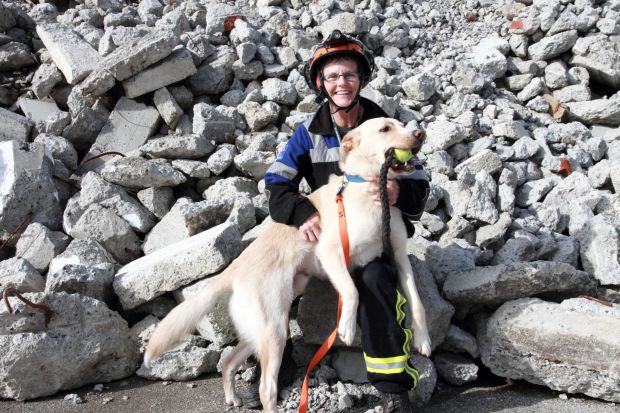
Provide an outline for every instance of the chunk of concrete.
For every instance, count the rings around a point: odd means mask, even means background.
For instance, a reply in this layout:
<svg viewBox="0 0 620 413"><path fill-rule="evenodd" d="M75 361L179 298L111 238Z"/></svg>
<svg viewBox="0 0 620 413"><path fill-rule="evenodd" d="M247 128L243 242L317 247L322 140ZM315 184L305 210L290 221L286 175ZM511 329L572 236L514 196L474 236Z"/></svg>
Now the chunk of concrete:
<svg viewBox="0 0 620 413"><path fill-rule="evenodd" d="M576 235L580 245L580 254L584 269L604 285L616 285L620 284L620 219L612 213L605 213L594 216L587 221Z"/></svg>
<svg viewBox="0 0 620 413"><path fill-rule="evenodd" d="M0 128L0 142L13 140L19 142L28 142L30 139L31 131L35 123L26 117L7 110L3 108L0 108L0 124L2 124L2 128Z"/></svg>
<svg viewBox="0 0 620 413"><path fill-rule="evenodd" d="M13 288L20 292L40 292L44 290L45 286L45 280L37 270L26 260L22 258L13 257L3 261L0 261L0 289L3 290L6 288Z"/></svg>
<svg viewBox="0 0 620 413"><path fill-rule="evenodd" d="M97 203L104 207L112 209L118 216L122 218L136 231L142 233L146 233L155 225L156 221L155 217L143 206L123 189L104 180L101 176L94 172L89 172L82 178L81 185L81 190L79 194L79 204L81 208L86 209L90 204Z"/></svg>
<svg viewBox="0 0 620 413"><path fill-rule="evenodd" d="M102 169L101 174L105 180L129 188L138 188L140 189L152 187L171 186L176 186L186 181L185 175L173 168L168 160L160 159L149 160L139 157L125 157L106 163Z"/></svg>
<svg viewBox="0 0 620 413"><path fill-rule="evenodd" d="M445 352L441 352L434 355L434 364L437 370L438 375L444 379L448 383L459 386L460 385L477 380L479 367L472 361L468 358L458 354Z"/></svg>
<svg viewBox="0 0 620 413"><path fill-rule="evenodd" d="M34 223L29 225L19 239L16 245L16 256L26 259L39 272L45 273L52 259L62 252L69 244L70 240L68 236L61 232L51 231L46 227L38 223Z"/></svg>
<svg viewBox="0 0 620 413"><path fill-rule="evenodd" d="M481 304L496 305L511 300L549 292L581 294L591 293L595 286L595 282L586 272L577 270L568 264L558 262L537 261L533 262L522 262L505 265L478 267L472 270L450 274L443 285L443 290L447 298L453 303Z"/></svg>
<svg viewBox="0 0 620 413"><path fill-rule="evenodd" d="M57 256L51 261L46 279L46 292L66 292L72 294L76 293L90 297L113 305L113 295L112 284L117 265L111 255L94 239L88 239L82 240L74 239L65 251Z"/></svg>
<svg viewBox="0 0 620 413"><path fill-rule="evenodd" d="M87 158L95 156L104 152L112 151L126 153L138 149L154 133L159 121L159 113L155 108L124 97L118 100L118 101L107 122L103 127L96 140L85 157ZM104 161L100 158L90 162L83 166L84 171L91 170L99 170L103 167Z"/></svg>
<svg viewBox="0 0 620 413"><path fill-rule="evenodd" d="M69 27L55 23L45 23L36 25L37 33L48 51L57 67L63 74L68 83L75 85L83 79L100 64L101 57L95 49L79 35Z"/></svg>
<svg viewBox="0 0 620 413"><path fill-rule="evenodd" d="M153 102L155 105L161 116L170 128L174 128L183 114L183 110L168 90L167 88L163 87L154 92L153 98Z"/></svg>
<svg viewBox="0 0 620 413"><path fill-rule="evenodd" d="M104 207L99 204L95 203L89 206L81 215L69 233L74 239L93 239L99 242L119 263L124 264L134 260L140 253L140 241L127 222L121 218L109 208Z"/></svg>
<svg viewBox="0 0 620 413"><path fill-rule="evenodd" d="M551 36L545 37L536 43L531 44L528 48L528 55L533 60L548 60L561 54L571 49L578 39L578 32L575 30L571 30L556 34Z"/></svg>
<svg viewBox="0 0 620 413"><path fill-rule="evenodd" d="M186 48L181 48L174 51L163 60L149 67L129 78L123 81L123 87L128 98L134 98L156 90L160 88L182 80L194 74L197 70L193 62L190 52Z"/></svg>
<svg viewBox="0 0 620 413"><path fill-rule="evenodd" d="M136 371L136 375L152 380L165 380L182 381L194 379L204 374L217 372L217 365L222 353L221 347L214 344L209 344L205 339L195 336L190 336L173 350L166 352L153 360L148 367L143 365Z"/></svg>
<svg viewBox="0 0 620 413"><path fill-rule="evenodd" d="M566 103L570 110L569 119L581 121L587 125L597 124L601 125L620 126L620 93L617 93L608 99L596 99L588 101L572 102Z"/></svg>
<svg viewBox="0 0 620 413"><path fill-rule="evenodd" d="M115 276L114 289L124 309L130 309L148 301L166 292L175 290L196 280L219 271L229 264L240 252L241 236L235 225L222 224L182 241L173 244L145 257L136 260L120 269Z"/></svg>
<svg viewBox="0 0 620 413"><path fill-rule="evenodd" d="M13 140L0 143L0 238L4 238L3 232L13 232L17 228L22 227L17 236L25 229L24 222L38 222L54 230L60 227L61 210L59 197L52 176L52 162L45 153L44 145L36 143L24 146Z"/></svg>
<svg viewBox="0 0 620 413"><path fill-rule="evenodd" d="M0 72L10 72L31 66L36 65L37 62L28 45L20 42L11 41L7 43L0 45Z"/></svg>
<svg viewBox="0 0 620 413"><path fill-rule="evenodd" d="M620 47L617 41L613 41L611 37L599 34L594 36L589 36L578 39L573 48L573 54L568 63L572 66L585 67L595 80L616 90L620 89Z"/></svg>
<svg viewBox="0 0 620 413"><path fill-rule="evenodd" d="M142 37L135 41L118 48L102 60L101 66L110 71L117 80L122 81L142 71L151 65L163 59L172 53L174 47L180 43L180 39L172 32L167 30L154 30L149 34Z"/></svg>
<svg viewBox="0 0 620 413"><path fill-rule="evenodd" d="M9 314L5 306L0 306L0 345L3 350L0 354L0 397L22 401L52 395L59 391L79 388L91 383L104 383L124 378L133 374L136 368L136 349L130 338L127 323L115 312L110 310L103 302L77 294L55 293L29 293L24 296L32 302L47 305L54 313L46 327L41 310L28 306L16 298L8 298L15 313ZM31 374L33 366L37 366L37 374Z"/></svg>
<svg viewBox="0 0 620 413"><path fill-rule="evenodd" d="M215 150L215 145L204 136L196 134L188 135L174 135L151 139L139 148L141 153L148 154L157 158L180 159L195 159L202 158L210 154Z"/></svg>
<svg viewBox="0 0 620 413"><path fill-rule="evenodd" d="M616 305L609 307L583 299L571 299L558 304L530 298L507 302L496 311L478 336L483 362L496 375L513 379L521 379L565 393L583 393L589 396L615 402L620 401L620 344L617 333L620 328L620 308Z"/></svg>
<svg viewBox="0 0 620 413"><path fill-rule="evenodd" d="M46 121L49 115L60 110L54 101L50 100L38 100L21 97L17 102L20 108L27 118L31 120L36 123Z"/></svg>

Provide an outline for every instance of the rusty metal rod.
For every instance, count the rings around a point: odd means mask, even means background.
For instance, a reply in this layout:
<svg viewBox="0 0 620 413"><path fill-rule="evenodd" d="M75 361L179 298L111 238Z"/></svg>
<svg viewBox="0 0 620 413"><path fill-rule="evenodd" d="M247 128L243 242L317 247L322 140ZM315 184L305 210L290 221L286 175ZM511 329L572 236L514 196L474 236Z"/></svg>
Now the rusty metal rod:
<svg viewBox="0 0 620 413"><path fill-rule="evenodd" d="M3 290L3 299L6 306L8 310L9 314L13 314L13 310L8 300L9 294L12 294L19 299L27 305L40 311L44 313L45 321L45 328L47 328L50 320L54 313L48 306L41 304L34 303L25 298L15 289L11 287L8 287Z"/></svg>
<svg viewBox="0 0 620 413"><path fill-rule="evenodd" d="M4 248L5 248L8 243L20 230L24 225L25 223L31 219L32 215L32 211L30 211L19 224L16 228L9 236L0 246L0 250Z"/></svg>
<svg viewBox="0 0 620 413"><path fill-rule="evenodd" d="M83 159L80 163L80 165L83 165L91 161L107 155L118 155L124 157L126 157L126 155L122 153L113 151L107 151L109 152L104 152L92 157L85 159Z"/></svg>

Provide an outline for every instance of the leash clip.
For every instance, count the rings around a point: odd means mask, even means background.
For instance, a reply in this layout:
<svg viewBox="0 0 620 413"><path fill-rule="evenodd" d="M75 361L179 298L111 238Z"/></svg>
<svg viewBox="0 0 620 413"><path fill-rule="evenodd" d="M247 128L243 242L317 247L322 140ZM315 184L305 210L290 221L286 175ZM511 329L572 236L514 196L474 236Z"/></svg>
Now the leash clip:
<svg viewBox="0 0 620 413"><path fill-rule="evenodd" d="M344 175L341 183L337 190L336 194L337 196L341 195L348 183L348 181Z"/></svg>

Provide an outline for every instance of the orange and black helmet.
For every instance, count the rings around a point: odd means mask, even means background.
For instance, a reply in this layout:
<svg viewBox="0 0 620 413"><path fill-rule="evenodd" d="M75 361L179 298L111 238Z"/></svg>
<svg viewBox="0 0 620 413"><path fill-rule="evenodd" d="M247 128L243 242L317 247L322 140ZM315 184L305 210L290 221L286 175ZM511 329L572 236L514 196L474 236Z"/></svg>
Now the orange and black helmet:
<svg viewBox="0 0 620 413"><path fill-rule="evenodd" d="M357 60L361 85L360 89L364 87L369 81L374 68L374 60L372 54L362 42L350 36L344 34L338 30L334 30L325 40L316 47L311 58L305 64L303 70L304 77L310 89L320 96L325 94L320 75L320 71L325 61L329 58L337 56L349 56Z"/></svg>

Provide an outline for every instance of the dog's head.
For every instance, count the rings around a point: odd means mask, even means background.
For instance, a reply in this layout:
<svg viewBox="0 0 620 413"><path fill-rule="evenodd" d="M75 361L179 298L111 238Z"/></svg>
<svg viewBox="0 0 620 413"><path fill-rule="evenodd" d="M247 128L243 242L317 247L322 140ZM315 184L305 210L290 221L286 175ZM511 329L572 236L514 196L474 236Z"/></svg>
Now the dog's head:
<svg viewBox="0 0 620 413"><path fill-rule="evenodd" d="M342 171L348 174L364 176L377 176L391 149L398 149L411 150L413 154L417 154L421 148L425 135L423 131L419 129L413 131L405 129L402 123L396 120L388 118L375 118L366 121L345 135L341 143L340 154L340 166ZM389 171L392 176L409 172L416 167L412 159L405 163L393 161Z"/></svg>

